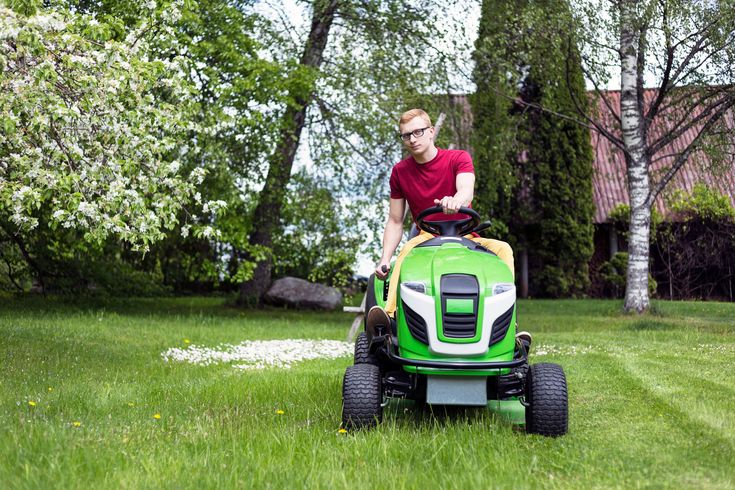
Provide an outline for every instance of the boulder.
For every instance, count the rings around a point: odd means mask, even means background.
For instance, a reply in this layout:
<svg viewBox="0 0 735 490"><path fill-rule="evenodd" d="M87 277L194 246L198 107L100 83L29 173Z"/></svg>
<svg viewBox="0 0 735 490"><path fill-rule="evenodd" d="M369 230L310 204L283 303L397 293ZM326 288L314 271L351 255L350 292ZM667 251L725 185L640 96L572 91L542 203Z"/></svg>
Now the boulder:
<svg viewBox="0 0 735 490"><path fill-rule="evenodd" d="M335 288L320 284L312 283L302 279L291 277L285 277L275 281L267 292L264 298L265 302L278 306L327 310L334 310L340 308L343 300L341 292Z"/></svg>

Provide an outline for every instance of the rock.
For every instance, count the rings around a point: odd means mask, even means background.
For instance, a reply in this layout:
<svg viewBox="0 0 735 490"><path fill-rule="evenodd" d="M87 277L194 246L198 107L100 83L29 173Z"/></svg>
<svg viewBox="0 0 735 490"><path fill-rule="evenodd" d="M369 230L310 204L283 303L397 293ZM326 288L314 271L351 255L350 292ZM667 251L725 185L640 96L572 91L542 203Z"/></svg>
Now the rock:
<svg viewBox="0 0 735 490"><path fill-rule="evenodd" d="M264 297L265 302L273 305L300 308L304 308L328 310L334 310L340 308L343 300L341 292L335 288L320 284L312 283L302 279L291 277L285 277L275 281L270 288Z"/></svg>

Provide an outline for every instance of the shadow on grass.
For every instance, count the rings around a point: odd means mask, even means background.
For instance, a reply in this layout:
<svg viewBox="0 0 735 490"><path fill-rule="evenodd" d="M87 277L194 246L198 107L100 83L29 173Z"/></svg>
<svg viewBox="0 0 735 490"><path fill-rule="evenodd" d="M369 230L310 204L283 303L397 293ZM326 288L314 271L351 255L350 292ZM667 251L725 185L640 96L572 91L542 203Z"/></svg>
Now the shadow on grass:
<svg viewBox="0 0 735 490"><path fill-rule="evenodd" d="M651 318L643 318L632 322L628 325L626 329L632 331L662 331L673 330L677 328L674 324L667 322Z"/></svg>
<svg viewBox="0 0 735 490"><path fill-rule="evenodd" d="M431 430L438 428L447 428L460 424L470 426L477 424L489 424L496 427L514 431L519 430L523 432L523 426L512 422L508 416L493 411L486 407L453 406L449 405L431 405L423 403L417 403L411 400L392 400L384 410L384 422L393 423L414 428L420 430L424 429Z"/></svg>

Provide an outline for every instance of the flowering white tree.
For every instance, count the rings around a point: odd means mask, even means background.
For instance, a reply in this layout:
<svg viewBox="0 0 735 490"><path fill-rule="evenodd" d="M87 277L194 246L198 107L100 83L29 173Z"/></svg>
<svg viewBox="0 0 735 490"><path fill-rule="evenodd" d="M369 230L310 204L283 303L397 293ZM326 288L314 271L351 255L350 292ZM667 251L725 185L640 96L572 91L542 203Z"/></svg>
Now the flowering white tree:
<svg viewBox="0 0 735 490"><path fill-rule="evenodd" d="M183 63L179 59L159 60L151 57L144 35L151 26L146 22L121 41L112 40L109 27L90 16L49 12L27 17L0 6L0 200L0 223L5 233L16 237L46 223L51 226L81 230L87 240L99 242L112 235L131 244L134 249L143 251L176 225L182 209L189 203L201 212L215 213L224 205L222 201L202 202L196 187L204 179L204 169L198 168L184 174L179 160L185 153L197 151L196 142L186 140L199 129L189 121L192 87L185 82ZM190 214L193 232L207 236L216 232L210 227L196 227L197 215ZM176 16L174 9L150 20L160 26ZM183 232L189 233L189 225L184 225Z"/></svg>

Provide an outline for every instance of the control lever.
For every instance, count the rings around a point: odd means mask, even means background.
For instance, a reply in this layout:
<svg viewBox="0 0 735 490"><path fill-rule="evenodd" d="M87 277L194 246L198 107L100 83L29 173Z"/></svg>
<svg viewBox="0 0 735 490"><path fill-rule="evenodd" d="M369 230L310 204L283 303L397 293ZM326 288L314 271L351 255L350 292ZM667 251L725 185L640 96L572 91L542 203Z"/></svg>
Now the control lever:
<svg viewBox="0 0 735 490"><path fill-rule="evenodd" d="M384 282L383 295L383 301L387 301L388 297L389 285L389 281L387 277L386 278ZM388 271L388 267L384 264L381 268L381 272L385 273Z"/></svg>

